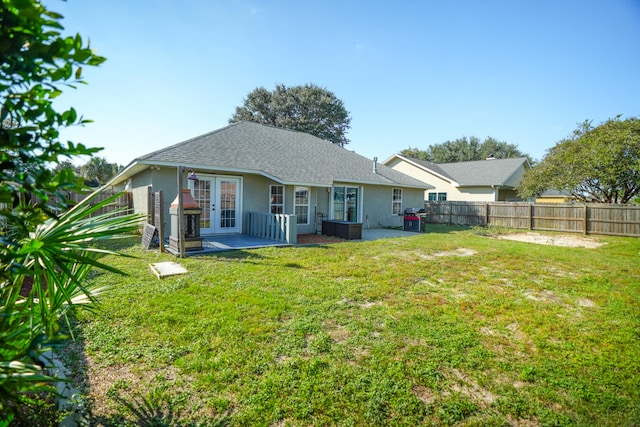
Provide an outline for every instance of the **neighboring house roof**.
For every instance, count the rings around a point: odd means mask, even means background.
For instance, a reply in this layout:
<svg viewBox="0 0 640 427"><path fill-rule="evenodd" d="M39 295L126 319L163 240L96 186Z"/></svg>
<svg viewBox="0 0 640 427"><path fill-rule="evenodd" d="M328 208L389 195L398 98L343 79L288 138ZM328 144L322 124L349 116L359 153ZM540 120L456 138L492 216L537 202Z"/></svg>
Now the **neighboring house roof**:
<svg viewBox="0 0 640 427"><path fill-rule="evenodd" d="M129 164L110 184L115 185L151 165L176 166L180 165L195 169L210 169L238 173L258 173L284 184L293 184L323 186L330 186L336 182L346 182L422 188L431 188L428 184L378 163L374 173L374 161L341 147L306 133L295 131L245 121L236 123L214 131L139 157Z"/></svg>
<svg viewBox="0 0 640 427"><path fill-rule="evenodd" d="M498 159L492 159L451 163L437 163L406 157L396 154L383 163L388 164L394 157L406 161L431 173L439 176L443 179L450 181L454 185L459 187L480 186L509 186L509 181L522 167L529 168L527 157Z"/></svg>
<svg viewBox="0 0 640 427"><path fill-rule="evenodd" d="M570 191L562 190L551 189L545 191L541 193L538 197L573 197Z"/></svg>

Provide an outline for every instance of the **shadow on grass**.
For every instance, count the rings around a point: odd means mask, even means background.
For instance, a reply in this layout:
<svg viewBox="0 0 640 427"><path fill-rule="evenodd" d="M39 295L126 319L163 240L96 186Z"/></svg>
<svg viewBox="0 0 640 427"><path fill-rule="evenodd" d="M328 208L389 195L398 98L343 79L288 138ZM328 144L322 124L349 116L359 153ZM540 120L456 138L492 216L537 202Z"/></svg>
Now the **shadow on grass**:
<svg viewBox="0 0 640 427"><path fill-rule="evenodd" d="M89 365L86 354L86 344L81 327L74 317L70 317L70 325L76 332L76 340L69 339L67 343L58 353L68 371L68 379L81 394L75 397L79 425L87 425L114 426L131 425L151 427L178 426L208 426L219 427L231 425L231 410L196 422L183 419L182 410L175 405L167 396L151 383L145 394L134 391L120 389L116 381L107 392L105 398L111 400L116 404L112 412L108 414L94 414L91 399L87 399L91 391L91 387L88 375ZM55 410L51 415L49 422L41 425L54 425Z"/></svg>
<svg viewBox="0 0 640 427"><path fill-rule="evenodd" d="M190 422L181 419L181 415L179 410L175 410L169 402L155 402L151 399L143 396L124 397L120 396L116 396L111 398L127 412L127 416L120 414L109 416L90 417L91 425L118 426L125 424L147 427L192 426L199 426L204 424L200 421L196 422ZM213 418L207 419L204 425L215 427L221 427L231 425L231 418L228 413Z"/></svg>

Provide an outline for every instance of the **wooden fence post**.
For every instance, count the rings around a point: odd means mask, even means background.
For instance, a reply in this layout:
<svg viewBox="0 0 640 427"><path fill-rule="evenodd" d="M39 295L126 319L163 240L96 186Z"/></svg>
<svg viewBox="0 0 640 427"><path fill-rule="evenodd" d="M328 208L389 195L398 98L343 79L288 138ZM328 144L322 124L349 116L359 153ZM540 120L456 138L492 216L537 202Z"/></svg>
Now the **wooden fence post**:
<svg viewBox="0 0 640 427"><path fill-rule="evenodd" d="M489 224L489 203L486 203L485 206L485 226L488 226Z"/></svg>
<svg viewBox="0 0 640 427"><path fill-rule="evenodd" d="M587 235L588 233L588 206L585 202L584 209L584 218L583 225L584 235Z"/></svg>
<svg viewBox="0 0 640 427"><path fill-rule="evenodd" d="M529 225L528 229L531 230L532 230L533 226L533 216L534 206L531 202L529 205Z"/></svg>
<svg viewBox="0 0 640 427"><path fill-rule="evenodd" d="M149 223L153 224L155 212L154 211L155 205L154 207L154 202L152 188L151 186L147 186L147 193L146 197L147 207L147 223Z"/></svg>

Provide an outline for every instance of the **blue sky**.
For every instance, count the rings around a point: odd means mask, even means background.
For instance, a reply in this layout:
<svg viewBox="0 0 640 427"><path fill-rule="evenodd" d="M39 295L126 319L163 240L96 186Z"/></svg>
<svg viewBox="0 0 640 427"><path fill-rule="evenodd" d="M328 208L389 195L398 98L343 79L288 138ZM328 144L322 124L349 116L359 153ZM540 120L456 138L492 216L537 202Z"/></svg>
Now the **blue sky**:
<svg viewBox="0 0 640 427"><path fill-rule="evenodd" d="M89 85L66 91L59 101L61 107L71 105L95 123L63 131L63 137L104 149L99 155L123 165L144 154L225 126L247 94L260 85L271 91L279 83L291 86L312 82L333 92L344 103L352 118L347 148L370 158L377 156L381 161L407 147L422 148L464 136L491 137L514 144L537 159L587 118L597 124L621 113L623 117L640 116L640 0L455 0L391 1L100 0L46 0L50 9L62 13L67 34L79 32L107 62L99 67L83 71Z"/></svg>

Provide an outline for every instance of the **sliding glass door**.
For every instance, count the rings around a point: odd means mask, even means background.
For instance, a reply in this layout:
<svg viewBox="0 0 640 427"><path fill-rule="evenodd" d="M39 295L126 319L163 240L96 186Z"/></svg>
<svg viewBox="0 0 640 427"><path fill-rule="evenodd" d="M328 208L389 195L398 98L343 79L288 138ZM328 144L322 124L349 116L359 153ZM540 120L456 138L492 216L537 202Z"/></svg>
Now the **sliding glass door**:
<svg viewBox="0 0 640 427"><path fill-rule="evenodd" d="M332 219L350 222L361 222L360 213L360 191L359 187L338 186L333 187L332 210L333 215Z"/></svg>

